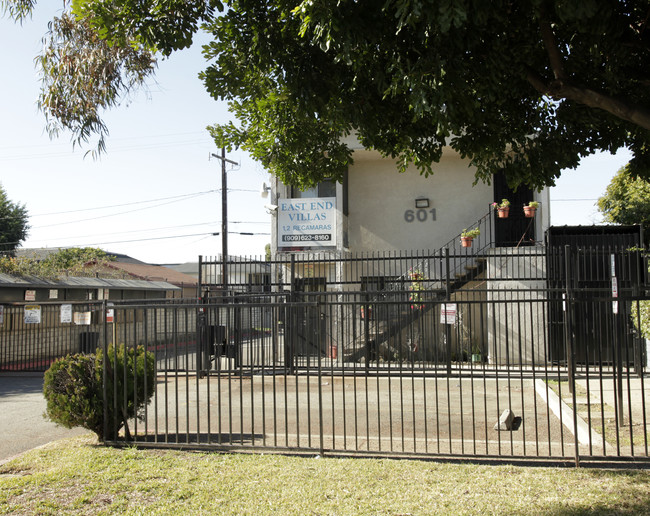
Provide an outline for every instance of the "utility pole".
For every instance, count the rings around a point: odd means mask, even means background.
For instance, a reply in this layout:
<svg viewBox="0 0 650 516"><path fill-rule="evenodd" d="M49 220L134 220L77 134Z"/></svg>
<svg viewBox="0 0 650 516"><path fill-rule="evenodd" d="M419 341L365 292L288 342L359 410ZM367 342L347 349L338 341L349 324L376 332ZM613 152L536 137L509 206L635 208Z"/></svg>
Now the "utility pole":
<svg viewBox="0 0 650 516"><path fill-rule="evenodd" d="M228 272L227 268L228 250L228 230L227 207L227 185L226 162L236 166L239 164L226 158L225 148L222 147L221 152L221 156L212 153L211 156L221 160L222 166L221 189L222 187L222 222L221 226L222 242L222 285L223 293L226 294L228 286Z"/></svg>

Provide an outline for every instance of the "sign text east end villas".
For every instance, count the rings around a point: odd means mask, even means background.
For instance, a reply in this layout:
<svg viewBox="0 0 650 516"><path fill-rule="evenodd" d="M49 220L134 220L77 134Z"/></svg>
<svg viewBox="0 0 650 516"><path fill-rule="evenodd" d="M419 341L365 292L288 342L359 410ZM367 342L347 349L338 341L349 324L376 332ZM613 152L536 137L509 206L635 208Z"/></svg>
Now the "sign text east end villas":
<svg viewBox="0 0 650 516"><path fill-rule="evenodd" d="M309 246L313 247L320 246L329 246L336 245L336 197L328 198L292 199L284 199L279 202L278 219L278 243L279 247Z"/></svg>
<svg viewBox="0 0 650 516"><path fill-rule="evenodd" d="M328 212L334 208L334 202L329 200L320 199L307 201L301 200L300 202L292 201L285 201L281 202L281 208L291 222L323 221L327 219Z"/></svg>

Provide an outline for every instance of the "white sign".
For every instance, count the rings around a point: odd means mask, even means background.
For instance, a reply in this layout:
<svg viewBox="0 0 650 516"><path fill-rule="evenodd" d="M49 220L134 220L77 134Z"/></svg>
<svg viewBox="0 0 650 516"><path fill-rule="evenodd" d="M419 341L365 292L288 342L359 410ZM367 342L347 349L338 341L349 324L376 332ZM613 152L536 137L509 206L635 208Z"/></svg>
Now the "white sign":
<svg viewBox="0 0 650 516"><path fill-rule="evenodd" d="M91 312L75 312L74 315L74 323L77 325L90 325L91 323Z"/></svg>
<svg viewBox="0 0 650 516"><path fill-rule="evenodd" d="M26 290L25 293L25 301L35 301L36 293L36 291L34 290Z"/></svg>
<svg viewBox="0 0 650 516"><path fill-rule="evenodd" d="M65 304L60 306L60 322L63 323L71 323L72 321L72 305L70 304Z"/></svg>
<svg viewBox="0 0 650 516"><path fill-rule="evenodd" d="M4 306L2 305L0 305L0 325L3 325L4 323Z"/></svg>
<svg viewBox="0 0 650 516"><path fill-rule="evenodd" d="M24 308L24 320L25 324L41 324L41 306L37 305L26 305Z"/></svg>
<svg viewBox="0 0 650 516"><path fill-rule="evenodd" d="M617 298L618 296L618 284L617 279L616 277L612 277L612 297ZM618 301L613 301L612 307L613 311L614 314L618 314Z"/></svg>
<svg viewBox="0 0 650 516"><path fill-rule="evenodd" d="M111 308L106 310L106 323L113 323L114 321L114 309Z"/></svg>
<svg viewBox="0 0 650 516"><path fill-rule="evenodd" d="M297 247L313 247L336 246L336 197L324 197L322 198L306 198L284 199L279 200L277 221L278 225L278 248Z"/></svg>
<svg viewBox="0 0 650 516"><path fill-rule="evenodd" d="M457 305L454 303L448 303L441 305L440 318L441 324L452 324L452 325L456 323L457 309Z"/></svg>
<svg viewBox="0 0 650 516"><path fill-rule="evenodd" d="M610 267L611 277L614 277L615 275L615 256L616 255L612 254L610 256Z"/></svg>
<svg viewBox="0 0 650 516"><path fill-rule="evenodd" d="M56 289L50 289L49 292L49 299L58 299L58 290Z"/></svg>

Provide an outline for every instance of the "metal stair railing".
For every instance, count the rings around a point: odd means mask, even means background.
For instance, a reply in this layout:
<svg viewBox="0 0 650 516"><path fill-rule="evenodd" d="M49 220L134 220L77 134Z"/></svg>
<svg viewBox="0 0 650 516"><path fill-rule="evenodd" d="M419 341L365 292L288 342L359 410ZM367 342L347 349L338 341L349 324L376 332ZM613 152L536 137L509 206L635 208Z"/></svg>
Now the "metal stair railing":
<svg viewBox="0 0 650 516"><path fill-rule="evenodd" d="M472 247L461 247L461 233L434 252L424 257L405 273L387 283L384 289L367 294L363 302L367 312L374 305L376 315L375 319L372 343L375 353L379 353L379 347L417 319L427 313L435 304L422 301L441 300L476 276L482 269L483 258L487 249L491 248L494 242L493 213L491 209L469 228L479 228L480 235L474 239ZM369 338L367 320L364 332L357 337L363 341ZM407 314L400 313L401 309L410 305L411 309ZM385 303L392 299L399 301L395 304ZM379 319L383 319L383 326L379 329ZM359 350L358 346L354 346L357 355Z"/></svg>

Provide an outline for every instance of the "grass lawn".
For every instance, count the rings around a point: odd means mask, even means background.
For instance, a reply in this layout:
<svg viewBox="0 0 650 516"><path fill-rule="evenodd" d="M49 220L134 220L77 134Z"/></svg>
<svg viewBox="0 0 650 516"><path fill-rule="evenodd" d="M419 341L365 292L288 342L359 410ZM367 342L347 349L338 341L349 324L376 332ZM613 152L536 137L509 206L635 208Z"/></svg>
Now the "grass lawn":
<svg viewBox="0 0 650 516"><path fill-rule="evenodd" d="M56 442L28 453L0 467L0 514L300 514L388 514L392 515L423 514L650 514L650 470L611 470L454 464L407 460L292 457L275 455L227 454L107 448L99 445L91 435Z"/></svg>

